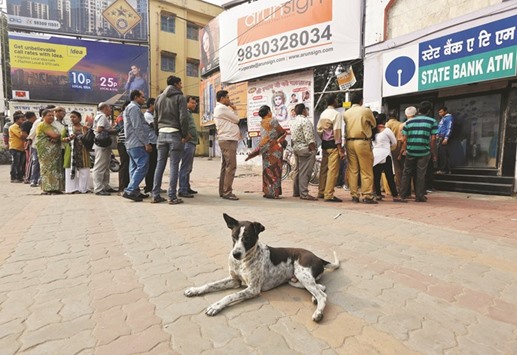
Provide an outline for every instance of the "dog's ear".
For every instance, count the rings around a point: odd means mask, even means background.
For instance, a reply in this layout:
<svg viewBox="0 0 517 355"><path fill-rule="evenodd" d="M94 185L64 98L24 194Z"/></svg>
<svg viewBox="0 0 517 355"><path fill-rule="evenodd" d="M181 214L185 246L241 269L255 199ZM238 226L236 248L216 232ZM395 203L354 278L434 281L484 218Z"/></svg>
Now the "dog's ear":
<svg viewBox="0 0 517 355"><path fill-rule="evenodd" d="M239 225L239 222L225 213L223 213L224 220L225 220L229 229L233 229L235 227Z"/></svg>
<svg viewBox="0 0 517 355"><path fill-rule="evenodd" d="M257 235L265 230L265 228L261 223L257 222L253 222L253 226Z"/></svg>

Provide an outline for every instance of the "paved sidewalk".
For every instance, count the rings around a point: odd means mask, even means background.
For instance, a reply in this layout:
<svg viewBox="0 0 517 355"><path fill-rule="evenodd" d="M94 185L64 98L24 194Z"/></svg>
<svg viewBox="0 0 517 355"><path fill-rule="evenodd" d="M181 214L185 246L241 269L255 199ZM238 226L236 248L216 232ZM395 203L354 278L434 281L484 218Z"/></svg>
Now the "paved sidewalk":
<svg viewBox="0 0 517 355"><path fill-rule="evenodd" d="M351 203L349 193L338 189L337 196L346 199L343 203L310 202L288 197L277 201L261 198L261 179L255 170L239 167L235 188L239 201L221 200L217 192L219 161L200 158L194 163L193 186L200 194L181 205L135 203L118 196L73 195L43 196L27 185L9 183L9 166L0 166L0 213L4 222L0 227L0 354L402 354L517 354L517 200L512 198L437 192L430 195L428 203L397 204L387 201L374 206ZM204 309L231 291L190 298L183 297L184 288L226 277L231 238L222 218L223 211L237 218L259 221L267 227L260 240L273 246L297 246L309 249L329 260L334 249L342 261L340 269L324 275L321 281L327 286L328 301L324 320L317 325L310 319L314 309L308 292L286 285L229 308L214 317L206 317ZM283 183L285 197L291 194L291 181Z"/></svg>

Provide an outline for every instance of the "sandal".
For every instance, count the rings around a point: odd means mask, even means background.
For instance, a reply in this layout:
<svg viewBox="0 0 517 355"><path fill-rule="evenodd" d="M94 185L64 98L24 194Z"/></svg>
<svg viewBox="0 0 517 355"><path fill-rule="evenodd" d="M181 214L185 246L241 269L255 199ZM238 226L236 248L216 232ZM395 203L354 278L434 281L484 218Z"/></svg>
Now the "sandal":
<svg viewBox="0 0 517 355"><path fill-rule="evenodd" d="M300 199L305 200L315 201L319 199L315 197L310 195L306 195L308 196L300 197Z"/></svg>
<svg viewBox="0 0 517 355"><path fill-rule="evenodd" d="M180 204L184 202L182 199L178 198L172 198L174 199L170 199L168 203L171 205L173 205Z"/></svg>
<svg viewBox="0 0 517 355"><path fill-rule="evenodd" d="M151 202L152 203L158 203L165 202L166 200L166 199L160 196L157 197L152 199Z"/></svg>
<svg viewBox="0 0 517 355"><path fill-rule="evenodd" d="M406 203L407 203L407 200L405 199L403 199L396 197L394 199L393 197L393 202Z"/></svg>

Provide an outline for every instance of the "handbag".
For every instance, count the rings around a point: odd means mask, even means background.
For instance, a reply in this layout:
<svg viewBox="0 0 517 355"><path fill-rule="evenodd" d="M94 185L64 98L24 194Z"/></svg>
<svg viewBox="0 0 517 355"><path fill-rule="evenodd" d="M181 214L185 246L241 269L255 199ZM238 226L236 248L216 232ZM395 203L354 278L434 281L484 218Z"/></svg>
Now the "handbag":
<svg viewBox="0 0 517 355"><path fill-rule="evenodd" d="M95 145L96 145L103 148L110 147L112 143L112 140L108 131L106 130L104 130L100 132L95 136L94 141Z"/></svg>

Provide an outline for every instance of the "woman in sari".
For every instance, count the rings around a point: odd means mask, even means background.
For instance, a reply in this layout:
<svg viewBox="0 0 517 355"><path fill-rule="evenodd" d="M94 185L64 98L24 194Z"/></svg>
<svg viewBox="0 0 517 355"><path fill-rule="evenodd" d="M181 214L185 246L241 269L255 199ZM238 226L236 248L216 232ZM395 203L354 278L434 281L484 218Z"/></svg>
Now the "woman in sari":
<svg viewBox="0 0 517 355"><path fill-rule="evenodd" d="M65 160L64 164L65 170L65 193L87 193L90 177L90 159L88 150L84 146L80 138L87 132L88 127L82 125L81 122L82 117L80 113L76 111L72 111L70 114L70 119L72 123L69 127L68 137L70 138L70 148L69 153L65 152Z"/></svg>
<svg viewBox="0 0 517 355"><path fill-rule="evenodd" d="M259 109L258 115L262 117L261 126L261 139L259 144L255 150L249 154L246 161L262 153L263 165L263 197L275 199L279 199L282 193L281 184L281 180L283 160L283 151L287 142L285 140L287 133L273 116L269 106L265 105Z"/></svg>
<svg viewBox="0 0 517 355"><path fill-rule="evenodd" d="M62 175L62 167L60 167L61 145L62 138L60 132L51 124L54 120L54 114L52 110L47 109L42 111L42 122L38 125L36 133L38 139L36 145L40 164L41 182L42 194L60 194L63 189L64 191L64 183Z"/></svg>

